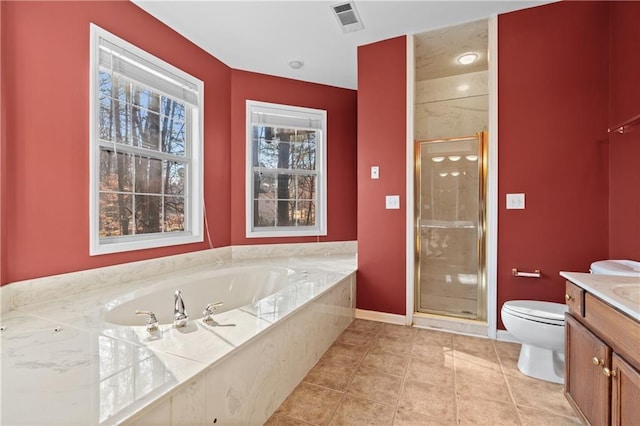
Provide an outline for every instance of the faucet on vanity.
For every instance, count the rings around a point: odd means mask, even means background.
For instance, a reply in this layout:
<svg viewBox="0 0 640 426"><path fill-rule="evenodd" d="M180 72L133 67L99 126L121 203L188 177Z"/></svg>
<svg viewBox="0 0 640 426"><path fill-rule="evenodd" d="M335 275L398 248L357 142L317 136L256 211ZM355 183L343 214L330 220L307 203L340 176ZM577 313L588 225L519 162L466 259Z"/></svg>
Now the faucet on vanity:
<svg viewBox="0 0 640 426"><path fill-rule="evenodd" d="M174 327L183 327L187 325L188 319L188 315L184 303L180 289L175 291L174 314L174 319L173 323Z"/></svg>

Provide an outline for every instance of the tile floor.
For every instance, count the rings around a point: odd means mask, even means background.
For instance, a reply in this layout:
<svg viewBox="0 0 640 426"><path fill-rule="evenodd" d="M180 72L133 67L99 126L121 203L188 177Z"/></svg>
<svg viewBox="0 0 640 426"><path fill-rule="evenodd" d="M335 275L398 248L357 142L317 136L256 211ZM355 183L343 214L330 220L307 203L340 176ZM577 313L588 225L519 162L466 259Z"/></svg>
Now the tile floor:
<svg viewBox="0 0 640 426"><path fill-rule="evenodd" d="M292 392L266 424L270 426L322 425L513 425L557 426L581 424L564 398L562 386L530 378L519 372L517 368L519 345L485 339L356 319L340 336L298 386Z"/></svg>

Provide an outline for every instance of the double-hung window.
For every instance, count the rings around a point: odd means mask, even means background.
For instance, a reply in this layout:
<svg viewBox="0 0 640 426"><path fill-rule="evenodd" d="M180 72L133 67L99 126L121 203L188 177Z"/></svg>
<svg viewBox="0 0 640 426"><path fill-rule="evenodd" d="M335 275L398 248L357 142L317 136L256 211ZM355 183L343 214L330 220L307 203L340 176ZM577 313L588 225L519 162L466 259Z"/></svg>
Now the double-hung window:
<svg viewBox="0 0 640 426"><path fill-rule="evenodd" d="M91 31L90 112L90 249L91 255L181 244L202 241L203 121L203 82L92 24Z"/></svg>
<svg viewBox="0 0 640 426"><path fill-rule="evenodd" d="M303 236L327 235L326 218L326 111L321 110L251 101L247 101L246 107L247 127L247 163L246 233L247 237Z"/></svg>

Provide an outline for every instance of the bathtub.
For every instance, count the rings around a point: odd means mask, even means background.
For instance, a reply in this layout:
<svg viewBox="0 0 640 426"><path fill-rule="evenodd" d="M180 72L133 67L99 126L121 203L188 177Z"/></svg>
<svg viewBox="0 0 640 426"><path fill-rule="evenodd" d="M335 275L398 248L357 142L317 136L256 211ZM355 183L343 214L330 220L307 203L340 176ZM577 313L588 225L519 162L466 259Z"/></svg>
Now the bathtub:
<svg viewBox="0 0 640 426"><path fill-rule="evenodd" d="M0 424L94 425L263 424L353 319L355 295L355 257L351 255L324 255L229 261L197 265L187 262L188 267L98 289L90 289L96 278L85 271L64 279L58 276L47 285L59 294L78 278L85 287L72 289L68 297L18 308L2 317L2 408ZM182 292L190 319L186 327L176 328L172 326L175 289ZM157 332L149 333L145 326L145 317L135 316L135 310L152 310L160 322ZM102 283L110 273L115 283L132 270L128 264L100 272ZM207 303L223 302L211 323L202 322L202 311ZM32 295L20 293L46 284L29 282L28 286L15 286L16 300L28 300Z"/></svg>
<svg viewBox="0 0 640 426"><path fill-rule="evenodd" d="M189 274L187 278L183 277L167 279L149 289L138 290L106 303L105 322L109 324L137 326L146 324L146 317L134 314L138 310L149 311L154 313L160 325L171 324L173 320L174 294L176 290L181 291L185 306L191 320L202 318L202 312L208 303L222 303L214 310L217 314L253 304L281 290L288 285L290 280L296 279L296 273L292 268L265 266L240 266L232 268L208 268L203 271Z"/></svg>

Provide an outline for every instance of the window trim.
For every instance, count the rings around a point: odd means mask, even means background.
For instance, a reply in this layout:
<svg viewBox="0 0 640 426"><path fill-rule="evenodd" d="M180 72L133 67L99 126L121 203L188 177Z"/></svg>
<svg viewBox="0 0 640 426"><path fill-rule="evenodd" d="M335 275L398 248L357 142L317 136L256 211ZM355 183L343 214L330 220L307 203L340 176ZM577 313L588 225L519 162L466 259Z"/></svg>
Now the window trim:
<svg viewBox="0 0 640 426"><path fill-rule="evenodd" d="M245 171L245 234L247 238L288 237L319 236L327 236L327 163L326 159L327 147L327 111L318 109L271 103L252 100L246 100ZM271 110L282 110L302 116L312 116L319 117L321 124L319 129L321 136L320 140L316 143L316 206L315 210L316 218L316 227L271 227L264 229L254 229L253 222L253 195L254 189L253 170L252 113L255 109L266 111Z"/></svg>
<svg viewBox="0 0 640 426"><path fill-rule="evenodd" d="M203 224L203 209L204 203L203 190L204 110L204 82L122 39L91 23L90 28L89 101L89 244L89 252L90 256L194 243L204 241ZM185 204L185 222L187 230L178 232L146 234L100 238L99 219L99 185L100 145L97 115L99 106L97 78L100 69L98 55L100 38L119 46L160 68L166 72L182 78L197 87L197 106L188 106L186 114L191 114L191 126L185 130L191 135L189 146L185 148L190 154L188 178L186 183Z"/></svg>

